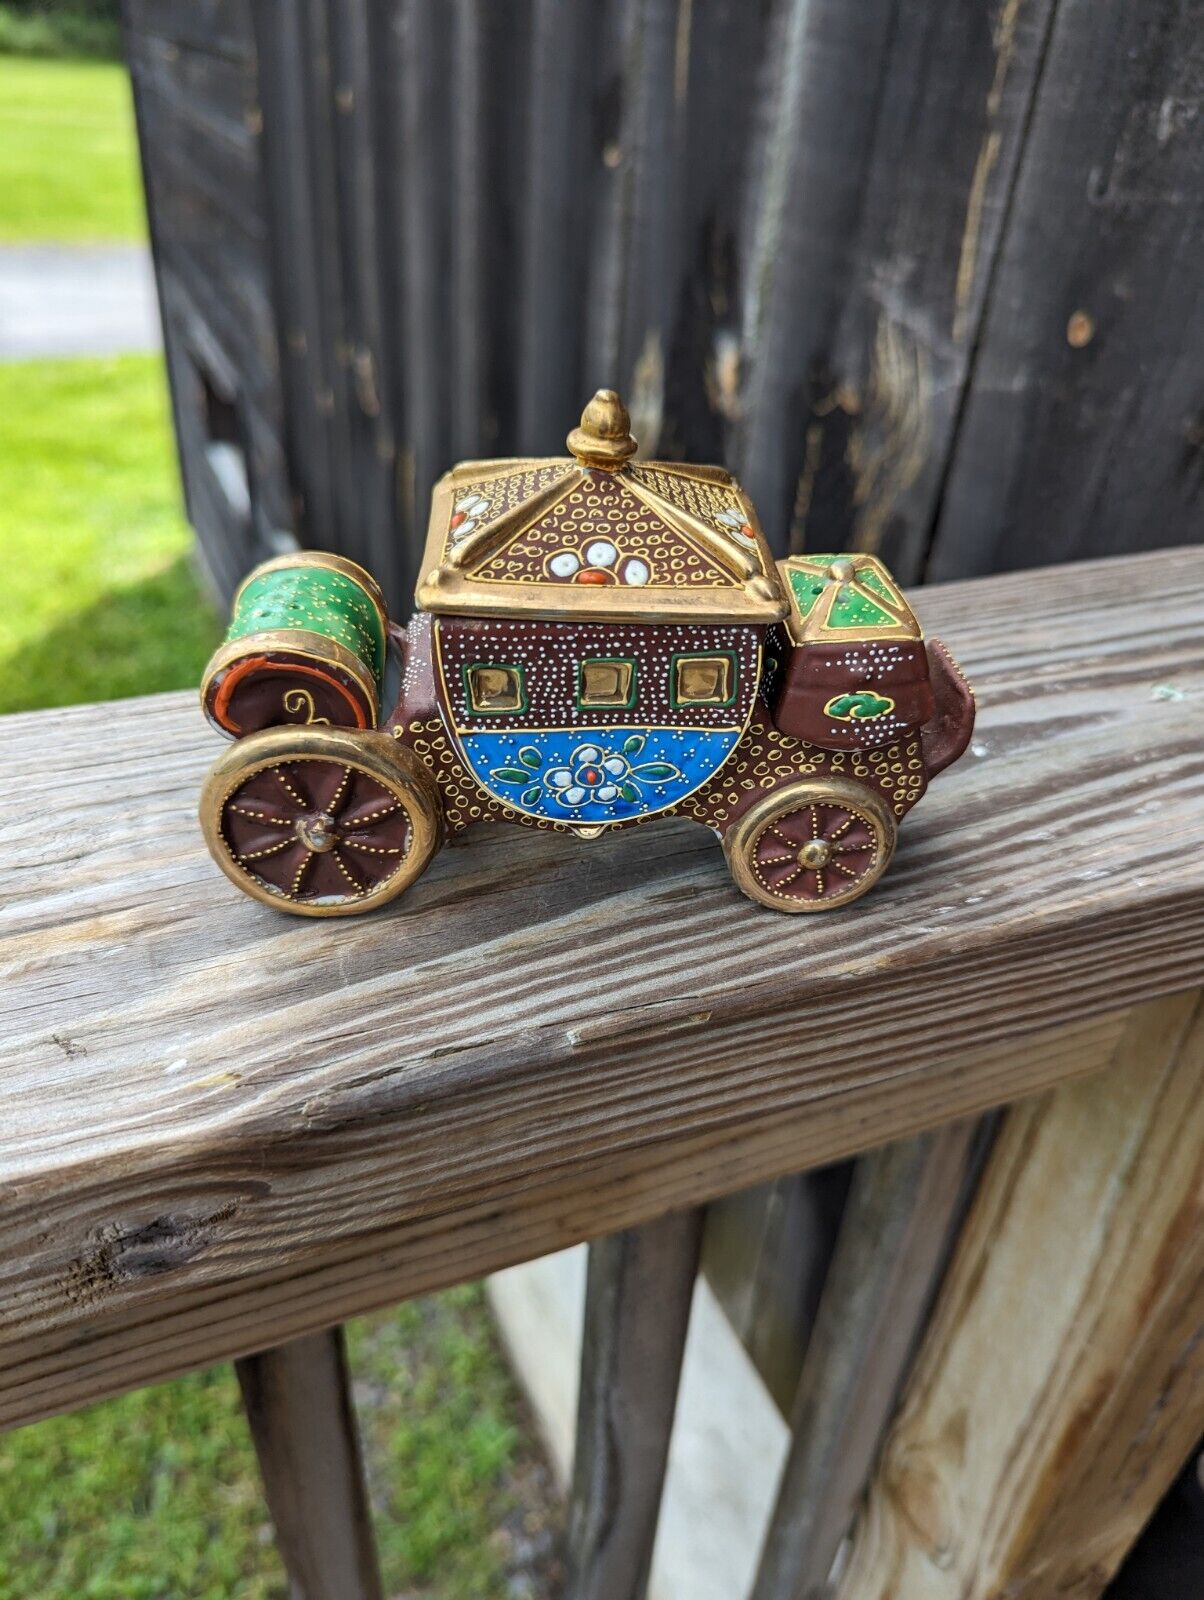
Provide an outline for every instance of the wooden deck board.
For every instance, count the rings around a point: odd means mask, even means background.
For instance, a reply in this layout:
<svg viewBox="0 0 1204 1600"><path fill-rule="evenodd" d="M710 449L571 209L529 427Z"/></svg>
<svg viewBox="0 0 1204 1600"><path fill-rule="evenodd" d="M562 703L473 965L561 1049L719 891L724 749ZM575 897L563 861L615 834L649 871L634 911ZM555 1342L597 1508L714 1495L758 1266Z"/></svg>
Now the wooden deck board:
<svg viewBox="0 0 1204 1600"><path fill-rule="evenodd" d="M410 893L377 916L335 923L285 919L237 895L206 857L193 816L200 776L219 748L187 694L19 716L0 724L8 783L0 817L0 1195L0 1424L9 1425L331 1324L346 1315L961 1116L1087 1069L1130 1004L1201 983L1204 967L1204 552L1190 550L953 585L922 594L921 618L958 653L981 699L974 753L938 782L905 827L892 871L869 898L846 911L814 918L775 917L737 895L712 836L686 823L657 824L596 843L486 828L442 856Z"/></svg>

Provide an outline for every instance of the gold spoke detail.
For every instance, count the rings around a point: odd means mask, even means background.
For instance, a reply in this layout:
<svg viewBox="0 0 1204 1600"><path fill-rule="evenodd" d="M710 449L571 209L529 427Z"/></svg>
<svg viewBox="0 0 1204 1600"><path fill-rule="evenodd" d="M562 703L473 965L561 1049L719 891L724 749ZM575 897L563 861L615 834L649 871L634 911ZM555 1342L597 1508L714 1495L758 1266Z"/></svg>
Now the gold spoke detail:
<svg viewBox="0 0 1204 1600"><path fill-rule="evenodd" d="M314 857L314 853L307 851L295 873L289 891L290 895L295 896L299 893L302 880Z"/></svg>
<svg viewBox="0 0 1204 1600"><path fill-rule="evenodd" d="M760 856L761 865L781 864L796 859L795 854L791 853L789 854L779 855L770 857Z"/></svg>
<svg viewBox="0 0 1204 1600"><path fill-rule="evenodd" d="M389 804L363 817L352 820L347 818L342 818L342 825L344 829L353 831L372 824L400 809L398 802L394 801Z"/></svg>
<svg viewBox="0 0 1204 1600"><path fill-rule="evenodd" d="M265 813L254 811L245 806L233 802L229 804L228 809L241 815L263 823L267 825L290 829L294 826L291 821L271 816Z"/></svg>
<svg viewBox="0 0 1204 1600"><path fill-rule="evenodd" d="M831 864L850 878L857 878L859 874L846 866L843 862L835 861Z"/></svg>
<svg viewBox="0 0 1204 1600"><path fill-rule="evenodd" d="M294 838L286 838L273 845L257 851L238 854L236 858L240 863L258 860L289 848L296 842Z"/></svg>
<svg viewBox="0 0 1204 1600"><path fill-rule="evenodd" d="M303 797L294 789L280 766L275 766L271 769L285 790L297 805L308 810L307 804Z"/></svg>
<svg viewBox="0 0 1204 1600"><path fill-rule="evenodd" d="M803 868L799 867L793 871L777 881L772 887L775 891L779 890L787 884L791 882L802 874Z"/></svg>
<svg viewBox="0 0 1204 1600"><path fill-rule="evenodd" d="M376 847L362 843L345 835L340 842L343 847L349 847L373 854L387 856L401 855L403 852L401 847Z"/></svg>
<svg viewBox="0 0 1204 1600"><path fill-rule="evenodd" d="M853 824L855 819L851 816L846 816L844 821L838 826L834 832L825 835L825 838L830 842L841 837Z"/></svg>
<svg viewBox="0 0 1204 1600"><path fill-rule="evenodd" d="M366 892L366 885L358 881L342 858L339 850L335 849L331 854L331 858L347 881L358 895Z"/></svg>
<svg viewBox="0 0 1204 1600"><path fill-rule="evenodd" d="M796 847L793 841L781 831L776 821L771 823L768 831L772 832L780 841L793 851Z"/></svg>
<svg viewBox="0 0 1204 1600"><path fill-rule="evenodd" d="M334 795L325 808L325 815L333 816L335 810L345 791L351 776L352 768L348 766L343 768L343 775Z"/></svg>

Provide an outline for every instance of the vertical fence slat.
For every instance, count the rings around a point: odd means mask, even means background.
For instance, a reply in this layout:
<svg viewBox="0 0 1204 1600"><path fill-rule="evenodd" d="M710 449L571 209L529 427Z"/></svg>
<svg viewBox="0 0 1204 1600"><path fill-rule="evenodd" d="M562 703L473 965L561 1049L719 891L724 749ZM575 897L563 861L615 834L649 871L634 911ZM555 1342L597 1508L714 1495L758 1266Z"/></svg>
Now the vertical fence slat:
<svg viewBox="0 0 1204 1600"><path fill-rule="evenodd" d="M635 433L645 454L656 451L661 428L666 342L671 312L670 275L678 236L681 188L681 133L685 118L685 84L677 57L681 11L680 0L631 0L614 11L622 29L608 71L618 91L603 98L619 100L618 127L603 132L601 176L593 209L599 220L597 247L591 252L586 314L585 391L605 386L621 388L627 400Z"/></svg>
<svg viewBox="0 0 1204 1600"><path fill-rule="evenodd" d="M530 29L527 94L525 189L522 200L518 359L519 448L522 453L561 452L567 426L574 424L583 402L580 389L582 340L581 301L593 224L587 203L589 172L589 122L583 111L591 102L591 70L600 8L551 0L534 0Z"/></svg>
<svg viewBox="0 0 1204 1600"><path fill-rule="evenodd" d="M723 1198L708 1207L702 1268L726 1315L782 1415L789 1416L833 1252L854 1166L850 1161L794 1175Z"/></svg>
<svg viewBox="0 0 1204 1600"><path fill-rule="evenodd" d="M1204 235L1204 127L1199 106L1204 69L1204 0L1102 0L1058 6L977 348L927 573L939 580L1199 539L1204 436L1199 353L1204 333L1204 303L1198 290Z"/></svg>
<svg viewBox="0 0 1204 1600"><path fill-rule="evenodd" d="M1204 1429L1204 999L1198 991L1135 1007L1106 1070L1007 1110L881 1460L839 1592L840 1600L993 1600L1002 1595L1096 1600Z"/></svg>
<svg viewBox="0 0 1204 1600"><path fill-rule="evenodd" d="M865 0L855 7L842 0L786 0L777 58L771 61L767 120L755 147L760 156L750 246L742 265L742 360L747 370L742 386L735 466L777 550L784 550L795 494L796 451L816 359L827 347L847 286L850 249L879 99L879 81L895 9L889 0Z"/></svg>
<svg viewBox="0 0 1204 1600"><path fill-rule="evenodd" d="M590 1247L576 1447L569 1521L569 1576L565 1600L641 1600L647 1583L701 1240L702 1212L694 1209L597 1241Z"/></svg>
<svg viewBox="0 0 1204 1600"><path fill-rule="evenodd" d="M280 1551L291 1585L291 1600L381 1600L381 1589L348 1378L341 1327L279 1346L237 1361L236 1368Z"/></svg>
<svg viewBox="0 0 1204 1600"><path fill-rule="evenodd" d="M823 1592L888 1421L890 1409L937 1285L974 1163L978 1124L972 1119L871 1152L857 1162L829 1273L804 1361L791 1416L793 1437L751 1600L813 1600Z"/></svg>
<svg viewBox="0 0 1204 1600"><path fill-rule="evenodd" d="M361 560L370 568L389 596L400 599L413 577L403 541L398 537L395 422L387 373L389 361L381 287L381 176L379 170L379 81L373 72L374 29L369 0L344 0L329 19L331 104L329 128L333 143L338 199L336 219L345 316L342 356L348 379L342 392L347 410L352 469L358 491L356 537Z"/></svg>

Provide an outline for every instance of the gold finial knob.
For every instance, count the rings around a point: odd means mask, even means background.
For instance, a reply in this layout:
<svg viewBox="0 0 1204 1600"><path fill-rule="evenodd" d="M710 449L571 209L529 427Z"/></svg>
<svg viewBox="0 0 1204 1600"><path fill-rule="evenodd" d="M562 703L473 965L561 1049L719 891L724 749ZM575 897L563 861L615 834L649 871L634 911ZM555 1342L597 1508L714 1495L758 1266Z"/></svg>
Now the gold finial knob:
<svg viewBox="0 0 1204 1600"><path fill-rule="evenodd" d="M619 469L636 451L638 442L630 435L630 416L615 390L603 389L597 392L582 413L580 425L569 434L567 440L568 449L581 464L612 470Z"/></svg>

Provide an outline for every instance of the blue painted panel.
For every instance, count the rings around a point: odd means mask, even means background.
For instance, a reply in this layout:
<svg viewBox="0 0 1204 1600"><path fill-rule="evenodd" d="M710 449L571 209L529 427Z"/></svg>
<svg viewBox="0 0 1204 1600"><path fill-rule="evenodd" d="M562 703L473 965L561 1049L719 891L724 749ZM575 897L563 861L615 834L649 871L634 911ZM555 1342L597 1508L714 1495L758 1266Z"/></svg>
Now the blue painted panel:
<svg viewBox="0 0 1204 1600"><path fill-rule="evenodd" d="M739 729L694 729L651 727L616 727L566 730L460 733L459 745L478 782L493 796L525 814L578 824L612 823L668 809L707 781L729 756L741 736Z"/></svg>

